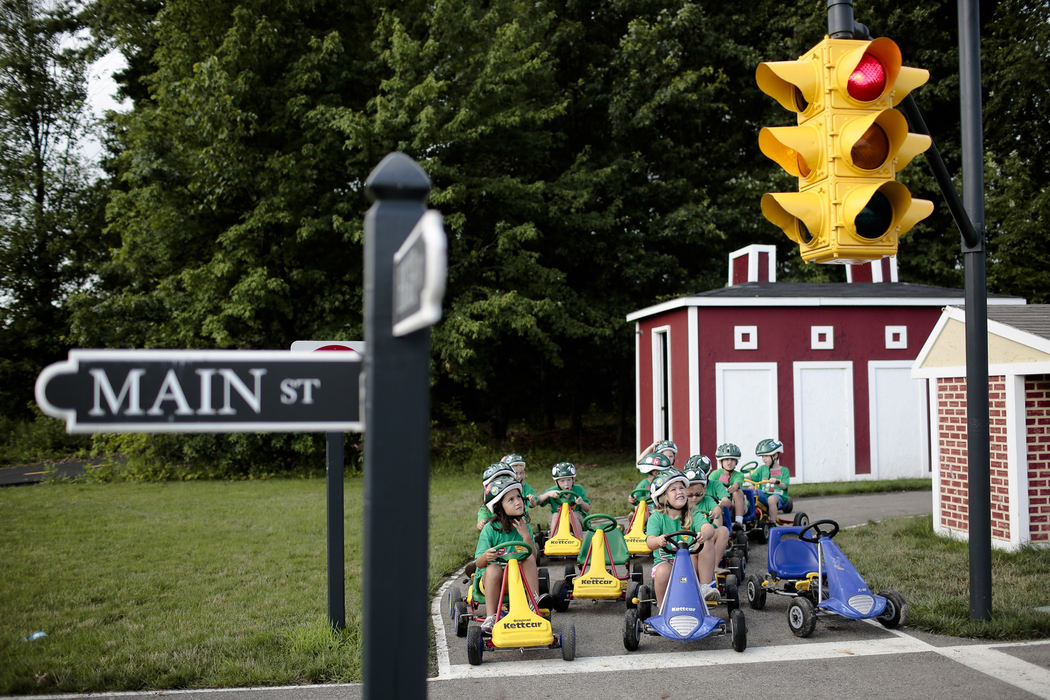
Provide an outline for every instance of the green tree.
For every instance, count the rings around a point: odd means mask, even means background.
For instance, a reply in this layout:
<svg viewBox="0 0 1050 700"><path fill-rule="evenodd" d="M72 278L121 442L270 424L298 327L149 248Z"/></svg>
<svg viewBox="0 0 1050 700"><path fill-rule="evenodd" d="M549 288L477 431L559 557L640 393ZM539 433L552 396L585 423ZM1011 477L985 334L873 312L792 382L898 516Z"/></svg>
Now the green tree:
<svg viewBox="0 0 1050 700"><path fill-rule="evenodd" d="M98 253L98 187L92 183L80 145L89 128L85 109L86 93L85 69L91 57L89 49L81 46L73 37L80 27L72 3L25 0L0 0L0 229L0 412L10 417L27 415L36 375L48 363L66 354L69 317L63 305L67 297L87 282L94 254Z"/></svg>

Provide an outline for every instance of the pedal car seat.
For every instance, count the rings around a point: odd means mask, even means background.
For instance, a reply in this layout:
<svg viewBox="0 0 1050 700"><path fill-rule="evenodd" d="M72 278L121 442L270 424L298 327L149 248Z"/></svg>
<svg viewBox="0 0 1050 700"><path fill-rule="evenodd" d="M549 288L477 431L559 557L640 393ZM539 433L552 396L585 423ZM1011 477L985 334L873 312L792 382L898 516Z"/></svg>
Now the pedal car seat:
<svg viewBox="0 0 1050 700"><path fill-rule="evenodd" d="M768 546L768 566L769 572L779 578L790 579L803 579L810 573L818 572L818 561L816 544L804 542L798 539L796 535L807 528L800 526L774 527L770 529L770 536ZM785 536L794 536L786 539Z"/></svg>
<svg viewBox="0 0 1050 700"><path fill-rule="evenodd" d="M631 557L621 527L617 527L605 532L608 551L614 564L618 566L625 566ZM594 531L586 530L576 562L582 567L586 561L589 553Z"/></svg>

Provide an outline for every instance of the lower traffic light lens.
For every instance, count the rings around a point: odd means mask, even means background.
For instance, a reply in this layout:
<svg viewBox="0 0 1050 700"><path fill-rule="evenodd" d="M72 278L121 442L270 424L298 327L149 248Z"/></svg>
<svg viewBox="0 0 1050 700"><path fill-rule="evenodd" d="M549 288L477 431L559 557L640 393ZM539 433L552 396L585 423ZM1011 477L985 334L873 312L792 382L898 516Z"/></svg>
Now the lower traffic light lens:
<svg viewBox="0 0 1050 700"><path fill-rule="evenodd" d="M805 111L809 105L802 92L796 85L793 90L793 94L796 110L801 113Z"/></svg>
<svg viewBox="0 0 1050 700"><path fill-rule="evenodd" d="M869 53L865 53L858 64L849 77L847 91L851 97L859 101L868 102L878 99L886 87L886 71L882 64L876 57Z"/></svg>
<svg viewBox="0 0 1050 700"><path fill-rule="evenodd" d="M877 191L857 216L854 223L857 234L863 238L872 239L877 239L887 232L893 219L893 211L891 203L885 195Z"/></svg>
<svg viewBox="0 0 1050 700"><path fill-rule="evenodd" d="M804 244L808 244L812 242L813 236L801 219L797 219L796 221L800 239Z"/></svg>
<svg viewBox="0 0 1050 700"><path fill-rule="evenodd" d="M851 159L856 167L868 170L875 170L881 167L886 161L889 155L889 141L886 133L882 127L877 124L872 124L854 144L851 150Z"/></svg>

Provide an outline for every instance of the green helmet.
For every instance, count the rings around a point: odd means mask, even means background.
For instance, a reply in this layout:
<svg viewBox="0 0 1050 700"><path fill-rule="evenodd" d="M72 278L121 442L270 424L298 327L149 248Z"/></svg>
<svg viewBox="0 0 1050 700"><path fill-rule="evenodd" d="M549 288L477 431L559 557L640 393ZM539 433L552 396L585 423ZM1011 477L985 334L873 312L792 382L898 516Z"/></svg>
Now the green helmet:
<svg viewBox="0 0 1050 700"><path fill-rule="evenodd" d="M683 471L690 485L697 484L701 484L706 487L708 480L707 474L701 469L694 467L688 467Z"/></svg>
<svg viewBox="0 0 1050 700"><path fill-rule="evenodd" d="M755 454L760 457L784 452L784 448L783 443L773 438L768 438L759 442L755 449Z"/></svg>
<svg viewBox="0 0 1050 700"><path fill-rule="evenodd" d="M504 464L512 466L518 463L522 464L523 466L526 464L524 459L522 455L514 453L509 454L501 458L500 462Z"/></svg>
<svg viewBox="0 0 1050 700"><path fill-rule="evenodd" d="M514 479L516 476L512 468L507 464L501 462L497 462L490 465L483 474L483 485L486 487L495 479L500 476L509 476Z"/></svg>
<svg viewBox="0 0 1050 700"><path fill-rule="evenodd" d="M672 467L671 460L664 455L657 451L646 455L638 462L637 467L641 473L648 474L655 470L663 470Z"/></svg>
<svg viewBox="0 0 1050 700"><path fill-rule="evenodd" d="M512 476L501 476L495 478L492 482L487 485L485 491L485 504L490 512L494 512L495 505L499 502L509 493L516 490L520 493L522 489L522 485Z"/></svg>
<svg viewBox="0 0 1050 700"><path fill-rule="evenodd" d="M691 471L704 474L706 483L706 476L711 470L712 466L710 460L704 455L697 454L690 456L683 467L683 471L687 473Z"/></svg>
<svg viewBox="0 0 1050 700"><path fill-rule="evenodd" d="M716 459L721 460L727 458L731 458L739 460L741 456L740 448L736 444L730 443L723 443L716 448Z"/></svg>
<svg viewBox="0 0 1050 700"><path fill-rule="evenodd" d="M679 482L688 487L689 481L685 474L674 468L667 468L660 472L653 480L650 486L650 492L653 502L670 487L672 483Z"/></svg>
<svg viewBox="0 0 1050 700"><path fill-rule="evenodd" d="M661 452L666 449L671 450L677 456L678 449L676 445L673 441L669 440L663 440L656 444L654 448L654 452Z"/></svg>
<svg viewBox="0 0 1050 700"><path fill-rule="evenodd" d="M576 468L571 462L558 462L552 469L552 475L555 480L562 478L575 478L576 474Z"/></svg>

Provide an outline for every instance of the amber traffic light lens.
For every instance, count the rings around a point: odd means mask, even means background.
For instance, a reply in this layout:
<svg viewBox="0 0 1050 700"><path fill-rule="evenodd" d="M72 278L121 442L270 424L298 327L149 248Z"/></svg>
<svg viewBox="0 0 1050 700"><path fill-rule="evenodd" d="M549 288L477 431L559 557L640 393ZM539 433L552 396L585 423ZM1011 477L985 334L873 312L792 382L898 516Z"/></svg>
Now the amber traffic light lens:
<svg viewBox="0 0 1050 700"><path fill-rule="evenodd" d="M856 142L851 149L851 159L856 167L868 170L880 169L887 160L889 155L889 141L885 130L877 124L872 124Z"/></svg>
<svg viewBox="0 0 1050 700"><path fill-rule="evenodd" d="M808 108L809 104L800 89L796 86L793 91L795 104L797 112L803 112Z"/></svg>
<svg viewBox="0 0 1050 700"><path fill-rule="evenodd" d="M864 102L872 101L878 98L884 91L886 84L886 70L874 55L865 53L856 67L851 74L848 80L847 91L852 98Z"/></svg>
<svg viewBox="0 0 1050 700"><path fill-rule="evenodd" d="M800 176L804 178L810 176L811 170L805 160L801 155L796 152L796 162Z"/></svg>

